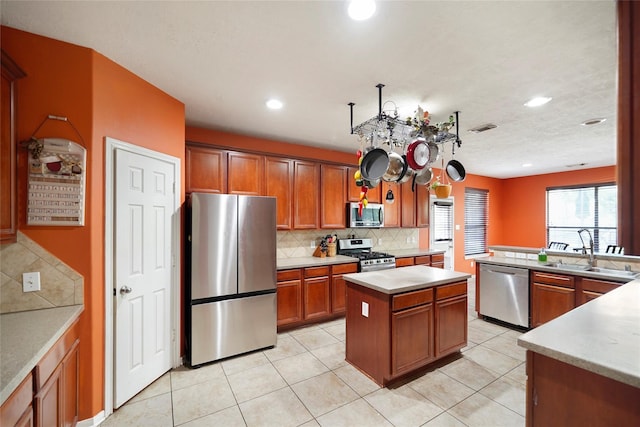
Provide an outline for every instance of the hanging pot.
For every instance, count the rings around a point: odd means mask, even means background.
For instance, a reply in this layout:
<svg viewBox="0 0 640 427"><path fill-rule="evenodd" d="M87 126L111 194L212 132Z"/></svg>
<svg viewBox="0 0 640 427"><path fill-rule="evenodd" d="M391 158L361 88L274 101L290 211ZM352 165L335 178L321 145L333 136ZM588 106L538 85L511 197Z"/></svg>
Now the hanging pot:
<svg viewBox="0 0 640 427"><path fill-rule="evenodd" d="M408 165L408 160L406 155L402 156L404 162L404 166L400 178L396 181L400 184L402 184L409 181L415 175L415 171Z"/></svg>
<svg viewBox="0 0 640 427"><path fill-rule="evenodd" d="M446 167L446 172L450 179L455 182L459 182L464 181L466 176L466 172L463 166L459 161L455 160L450 160Z"/></svg>
<svg viewBox="0 0 640 427"><path fill-rule="evenodd" d="M382 180L389 182L397 182L402 176L405 170L406 163L402 156L394 152L388 152L388 158L389 162L386 170L382 176Z"/></svg>
<svg viewBox="0 0 640 427"><path fill-rule="evenodd" d="M427 185L431 180L433 176L433 172L431 168L424 168L421 170L416 172L413 177L412 184L412 191L415 192L416 185Z"/></svg>
<svg viewBox="0 0 640 427"><path fill-rule="evenodd" d="M381 179L379 178L375 180L370 180L364 179L362 184L370 189L374 188L381 183Z"/></svg>
<svg viewBox="0 0 640 427"><path fill-rule="evenodd" d="M370 181L374 181L380 179L388 168L390 159L388 153L384 150L380 148L371 148L364 154L360 167L361 174L363 178Z"/></svg>
<svg viewBox="0 0 640 427"><path fill-rule="evenodd" d="M435 143L431 141L428 141L427 144L429 151L429 160L427 165L435 163L438 159L440 155L440 146Z"/></svg>
<svg viewBox="0 0 640 427"><path fill-rule="evenodd" d="M415 170L419 170L424 168L428 164L430 160L430 150L428 145L426 141L422 139L417 139L408 145L407 152L407 161L410 167Z"/></svg>

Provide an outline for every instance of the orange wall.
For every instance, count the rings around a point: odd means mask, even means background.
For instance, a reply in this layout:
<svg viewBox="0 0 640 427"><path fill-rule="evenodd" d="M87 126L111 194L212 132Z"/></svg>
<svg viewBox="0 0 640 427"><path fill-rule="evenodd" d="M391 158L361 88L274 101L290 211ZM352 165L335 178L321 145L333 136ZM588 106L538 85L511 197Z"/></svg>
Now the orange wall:
<svg viewBox="0 0 640 427"><path fill-rule="evenodd" d="M504 231L501 241L489 243L493 244L532 247L546 247L546 187L566 186L584 184L616 182L616 166L609 166L568 172L548 174L508 179L504 180L504 210L501 227Z"/></svg>
<svg viewBox="0 0 640 427"><path fill-rule="evenodd" d="M19 229L84 277L84 311L81 317L79 420L91 418L104 408L104 204L104 137L108 136L178 157L183 163L184 157L184 105L103 56L89 49L5 27L1 28L2 47L24 70L28 76L18 81L17 114L17 141L28 139L47 114L66 116L79 131L87 149L87 187L85 203L85 227L47 227L26 225L26 176L27 152L20 149L18 161L18 205ZM67 123L48 121L36 137L62 137L80 142L78 137Z"/></svg>

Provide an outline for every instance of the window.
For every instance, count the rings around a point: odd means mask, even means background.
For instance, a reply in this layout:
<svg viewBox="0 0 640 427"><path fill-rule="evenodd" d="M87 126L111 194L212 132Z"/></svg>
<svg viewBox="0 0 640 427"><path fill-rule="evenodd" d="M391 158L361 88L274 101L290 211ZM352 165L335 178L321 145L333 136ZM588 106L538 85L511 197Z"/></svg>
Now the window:
<svg viewBox="0 0 640 427"><path fill-rule="evenodd" d="M465 256L481 254L487 253L487 236L488 214L488 198L489 194L488 190L466 188L465 191L465 243Z"/></svg>
<svg viewBox="0 0 640 427"><path fill-rule="evenodd" d="M594 242L594 251L605 251L608 245L617 245L617 188L615 184L608 183L595 185L578 187L560 187L547 189L547 242L555 241L567 243L573 248L582 248L583 244L579 236L578 231L585 228L589 230L593 236ZM585 241L585 245L589 246L589 242Z"/></svg>

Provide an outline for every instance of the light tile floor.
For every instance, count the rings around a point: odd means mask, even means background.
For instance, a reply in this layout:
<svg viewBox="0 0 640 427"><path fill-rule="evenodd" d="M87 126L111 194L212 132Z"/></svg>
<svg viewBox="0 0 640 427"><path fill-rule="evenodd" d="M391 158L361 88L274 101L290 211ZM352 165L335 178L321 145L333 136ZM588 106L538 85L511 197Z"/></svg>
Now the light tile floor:
<svg viewBox="0 0 640 427"><path fill-rule="evenodd" d="M474 310L474 285L470 280L469 300L468 346L463 349L461 357L445 365L434 368L412 381L390 388L381 388L345 361L345 323L342 319L279 334L277 347L225 360L197 369L178 368L167 373L132 399L108 418L101 426L279 426L422 426L429 427L452 426L525 426L525 350L517 346L516 339L521 333L477 318Z"/></svg>

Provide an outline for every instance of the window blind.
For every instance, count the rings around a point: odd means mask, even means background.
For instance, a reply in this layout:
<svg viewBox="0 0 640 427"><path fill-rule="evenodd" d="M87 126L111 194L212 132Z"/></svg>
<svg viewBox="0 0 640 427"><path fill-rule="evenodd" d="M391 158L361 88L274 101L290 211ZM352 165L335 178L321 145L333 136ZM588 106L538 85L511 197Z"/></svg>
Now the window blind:
<svg viewBox="0 0 640 427"><path fill-rule="evenodd" d="M465 250L465 256L487 253L487 237L488 215L488 205L489 191L481 189L465 188L465 202L464 206L465 218L465 234L464 238Z"/></svg>

